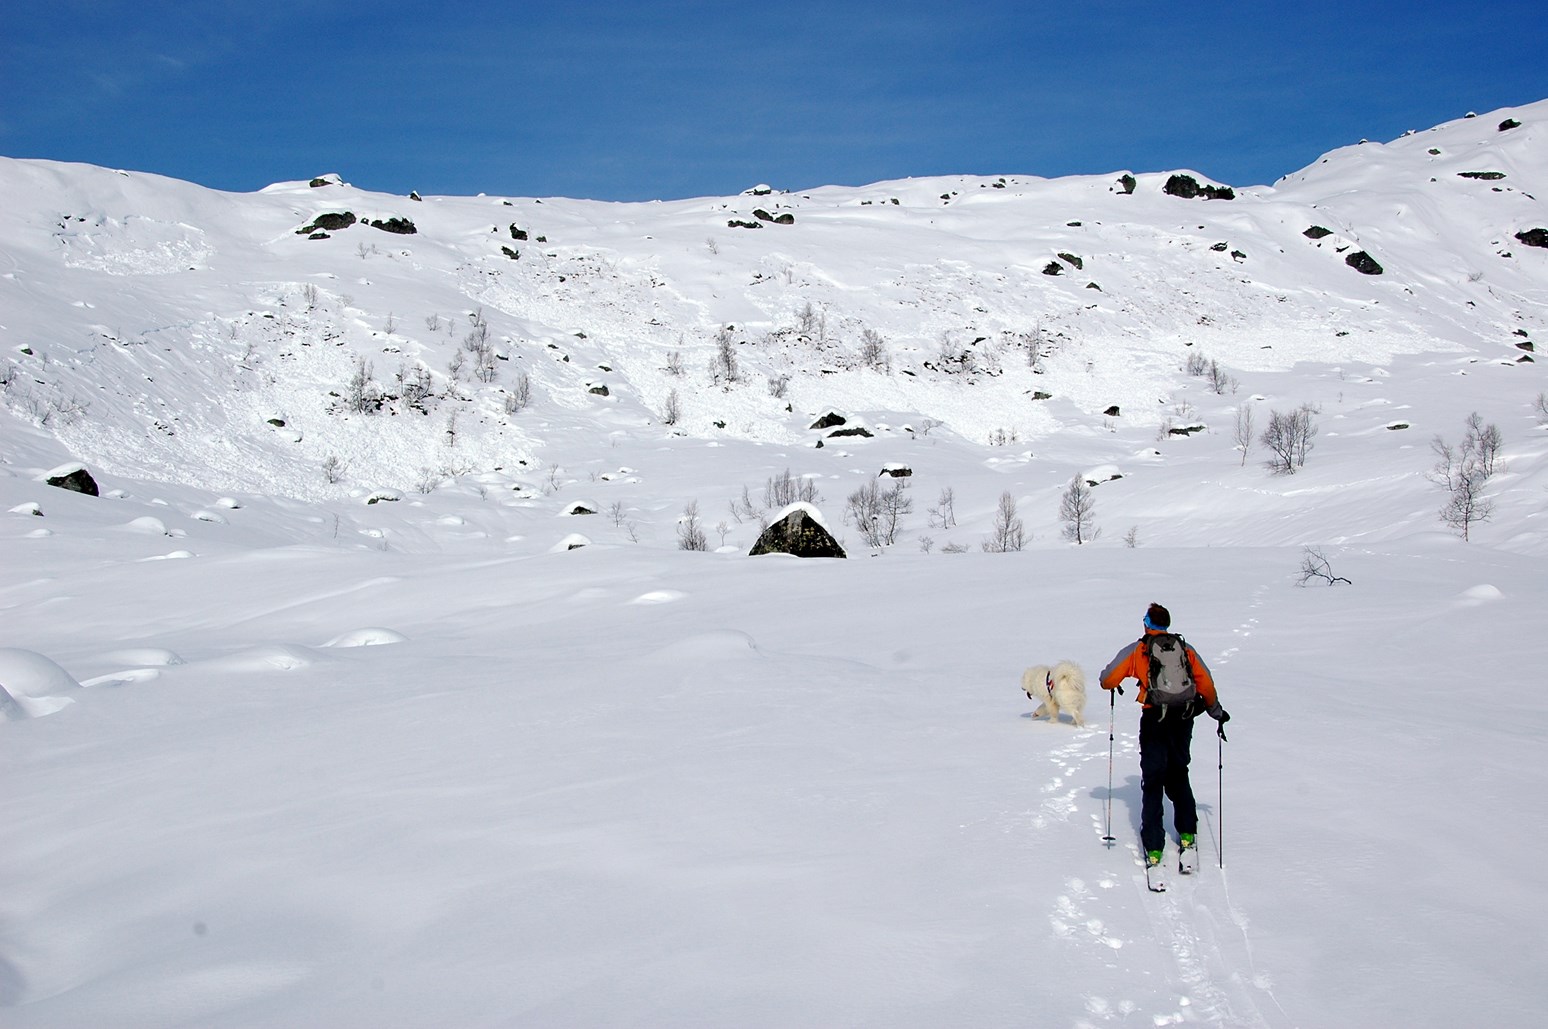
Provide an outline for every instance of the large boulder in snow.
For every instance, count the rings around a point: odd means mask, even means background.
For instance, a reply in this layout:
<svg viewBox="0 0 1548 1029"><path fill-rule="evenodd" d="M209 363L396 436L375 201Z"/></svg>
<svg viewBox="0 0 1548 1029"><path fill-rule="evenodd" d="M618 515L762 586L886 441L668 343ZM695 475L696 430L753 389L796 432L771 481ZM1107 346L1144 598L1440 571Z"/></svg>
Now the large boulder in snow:
<svg viewBox="0 0 1548 1029"><path fill-rule="evenodd" d="M329 232L342 230L354 224L358 220L352 212L345 211L341 212L326 212L318 215L309 223L295 230L297 235L306 235L314 232L323 231Z"/></svg>
<svg viewBox="0 0 1548 1029"><path fill-rule="evenodd" d="M1548 228L1539 227L1516 233L1515 238L1524 245L1536 247L1548 247Z"/></svg>
<svg viewBox="0 0 1548 1029"><path fill-rule="evenodd" d="M1187 199L1199 198L1231 200L1235 198L1234 190L1227 186L1218 186L1211 184L1201 184L1191 175L1176 173L1169 177L1163 188L1163 192L1169 195Z"/></svg>
<svg viewBox="0 0 1548 1029"><path fill-rule="evenodd" d="M785 507L763 533L749 552L749 557L772 553L785 553L800 557L816 557L847 558L844 551L822 523L820 513L809 504L799 502Z"/></svg>
<svg viewBox="0 0 1548 1029"><path fill-rule="evenodd" d="M93 496L99 496L99 489L95 481L85 467L79 464L68 464L50 471L45 477L45 482L49 485Z"/></svg>
<svg viewBox="0 0 1548 1029"><path fill-rule="evenodd" d="M1370 275L1379 275L1383 273L1383 267L1365 251L1359 251L1346 256L1345 263L1363 274Z"/></svg>

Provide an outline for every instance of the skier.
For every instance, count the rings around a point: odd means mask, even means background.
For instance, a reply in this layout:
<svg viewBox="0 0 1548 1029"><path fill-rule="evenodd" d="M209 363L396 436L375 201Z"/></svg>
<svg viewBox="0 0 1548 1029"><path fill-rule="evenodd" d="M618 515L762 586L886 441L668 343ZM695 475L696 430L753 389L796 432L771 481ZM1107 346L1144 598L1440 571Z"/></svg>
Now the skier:
<svg viewBox="0 0 1548 1029"><path fill-rule="evenodd" d="M1100 685L1107 690L1119 689L1130 678L1139 681L1137 700L1142 706L1139 736L1142 779L1141 841L1149 868L1162 860L1165 834L1162 822L1163 794L1172 801L1180 848L1186 851L1196 846L1197 813L1188 770L1194 716L1202 709L1223 726L1230 716L1219 703L1210 671L1191 645L1170 631L1170 613L1161 604L1151 603L1143 620L1145 635L1120 651L1100 674Z"/></svg>

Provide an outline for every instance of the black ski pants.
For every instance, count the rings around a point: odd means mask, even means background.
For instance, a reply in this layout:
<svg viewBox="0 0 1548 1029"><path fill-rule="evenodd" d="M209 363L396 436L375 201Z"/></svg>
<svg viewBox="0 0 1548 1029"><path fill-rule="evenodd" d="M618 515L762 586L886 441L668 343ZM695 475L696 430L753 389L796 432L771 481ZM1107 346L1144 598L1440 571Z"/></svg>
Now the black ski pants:
<svg viewBox="0 0 1548 1029"><path fill-rule="evenodd" d="M1188 709L1145 708L1142 712L1139 735L1141 770L1141 841L1146 852L1164 848L1163 796L1171 800L1174 811L1174 825L1179 833L1197 833L1197 809L1189 778L1189 768L1193 719Z"/></svg>

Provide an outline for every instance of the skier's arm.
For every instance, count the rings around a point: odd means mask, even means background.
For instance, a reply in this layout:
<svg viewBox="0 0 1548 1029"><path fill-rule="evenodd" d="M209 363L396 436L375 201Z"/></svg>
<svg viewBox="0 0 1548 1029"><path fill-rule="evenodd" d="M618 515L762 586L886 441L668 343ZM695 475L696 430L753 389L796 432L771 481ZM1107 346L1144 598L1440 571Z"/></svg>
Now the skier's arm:
<svg viewBox="0 0 1548 1029"><path fill-rule="evenodd" d="M1193 647L1189 644L1188 649L1196 691L1204 700L1207 707L1213 707L1218 704L1218 698L1212 675L1203 659Z"/></svg>
<svg viewBox="0 0 1548 1029"><path fill-rule="evenodd" d="M1188 652L1192 666L1195 687L1205 705L1205 709L1209 716L1222 723L1229 720L1230 716L1219 703L1218 696L1210 671L1200 655L1189 645Z"/></svg>
<svg viewBox="0 0 1548 1029"><path fill-rule="evenodd" d="M1139 676L1134 667L1136 661L1139 645L1137 641L1121 650L1103 670L1100 674L1099 681L1102 688L1108 690L1118 689L1126 679L1131 678L1138 680Z"/></svg>

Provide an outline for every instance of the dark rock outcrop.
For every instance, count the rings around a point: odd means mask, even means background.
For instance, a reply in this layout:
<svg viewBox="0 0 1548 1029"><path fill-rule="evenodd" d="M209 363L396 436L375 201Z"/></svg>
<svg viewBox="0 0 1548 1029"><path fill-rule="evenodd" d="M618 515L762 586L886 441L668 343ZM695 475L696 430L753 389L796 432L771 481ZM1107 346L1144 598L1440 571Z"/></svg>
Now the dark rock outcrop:
<svg viewBox="0 0 1548 1029"><path fill-rule="evenodd" d="M1235 198L1234 190L1229 187L1201 184L1190 175L1175 173L1168 178L1163 188L1164 193L1186 199L1197 198L1231 200Z"/></svg>
<svg viewBox="0 0 1548 1029"><path fill-rule="evenodd" d="M1314 240L1320 239L1332 234L1332 230L1322 226L1317 225L1313 225L1303 231L1303 235L1308 238Z"/></svg>
<svg viewBox="0 0 1548 1029"><path fill-rule="evenodd" d="M88 471L83 467L77 467L70 471L48 477L45 481L48 485L92 496L99 496L98 485Z"/></svg>
<svg viewBox="0 0 1548 1029"><path fill-rule="evenodd" d="M766 528L748 554L754 556L771 553L785 553L800 557L816 557L847 558L846 554L831 534L802 508L796 507Z"/></svg>
<svg viewBox="0 0 1548 1029"><path fill-rule="evenodd" d="M821 417L809 427L813 430L819 430L843 425L847 423L847 419L843 416L835 412L831 411Z"/></svg>
<svg viewBox="0 0 1548 1029"><path fill-rule="evenodd" d="M400 217L393 217L385 220L375 219L369 223L371 227L396 234L417 234L417 229L414 223L409 219Z"/></svg>
<svg viewBox="0 0 1548 1029"><path fill-rule="evenodd" d="M1514 238L1525 245L1535 247L1548 247L1548 228L1539 227L1516 233Z"/></svg>
<svg viewBox="0 0 1548 1029"><path fill-rule="evenodd" d="M1365 251L1358 251L1345 257L1345 263L1363 274L1370 275L1379 275L1383 273L1383 267Z"/></svg>
<svg viewBox="0 0 1548 1029"><path fill-rule="evenodd" d="M319 214L308 224L296 230L297 235L306 235L321 231L333 232L347 228L356 223L357 219L353 212L346 211L342 212L330 212Z"/></svg>

